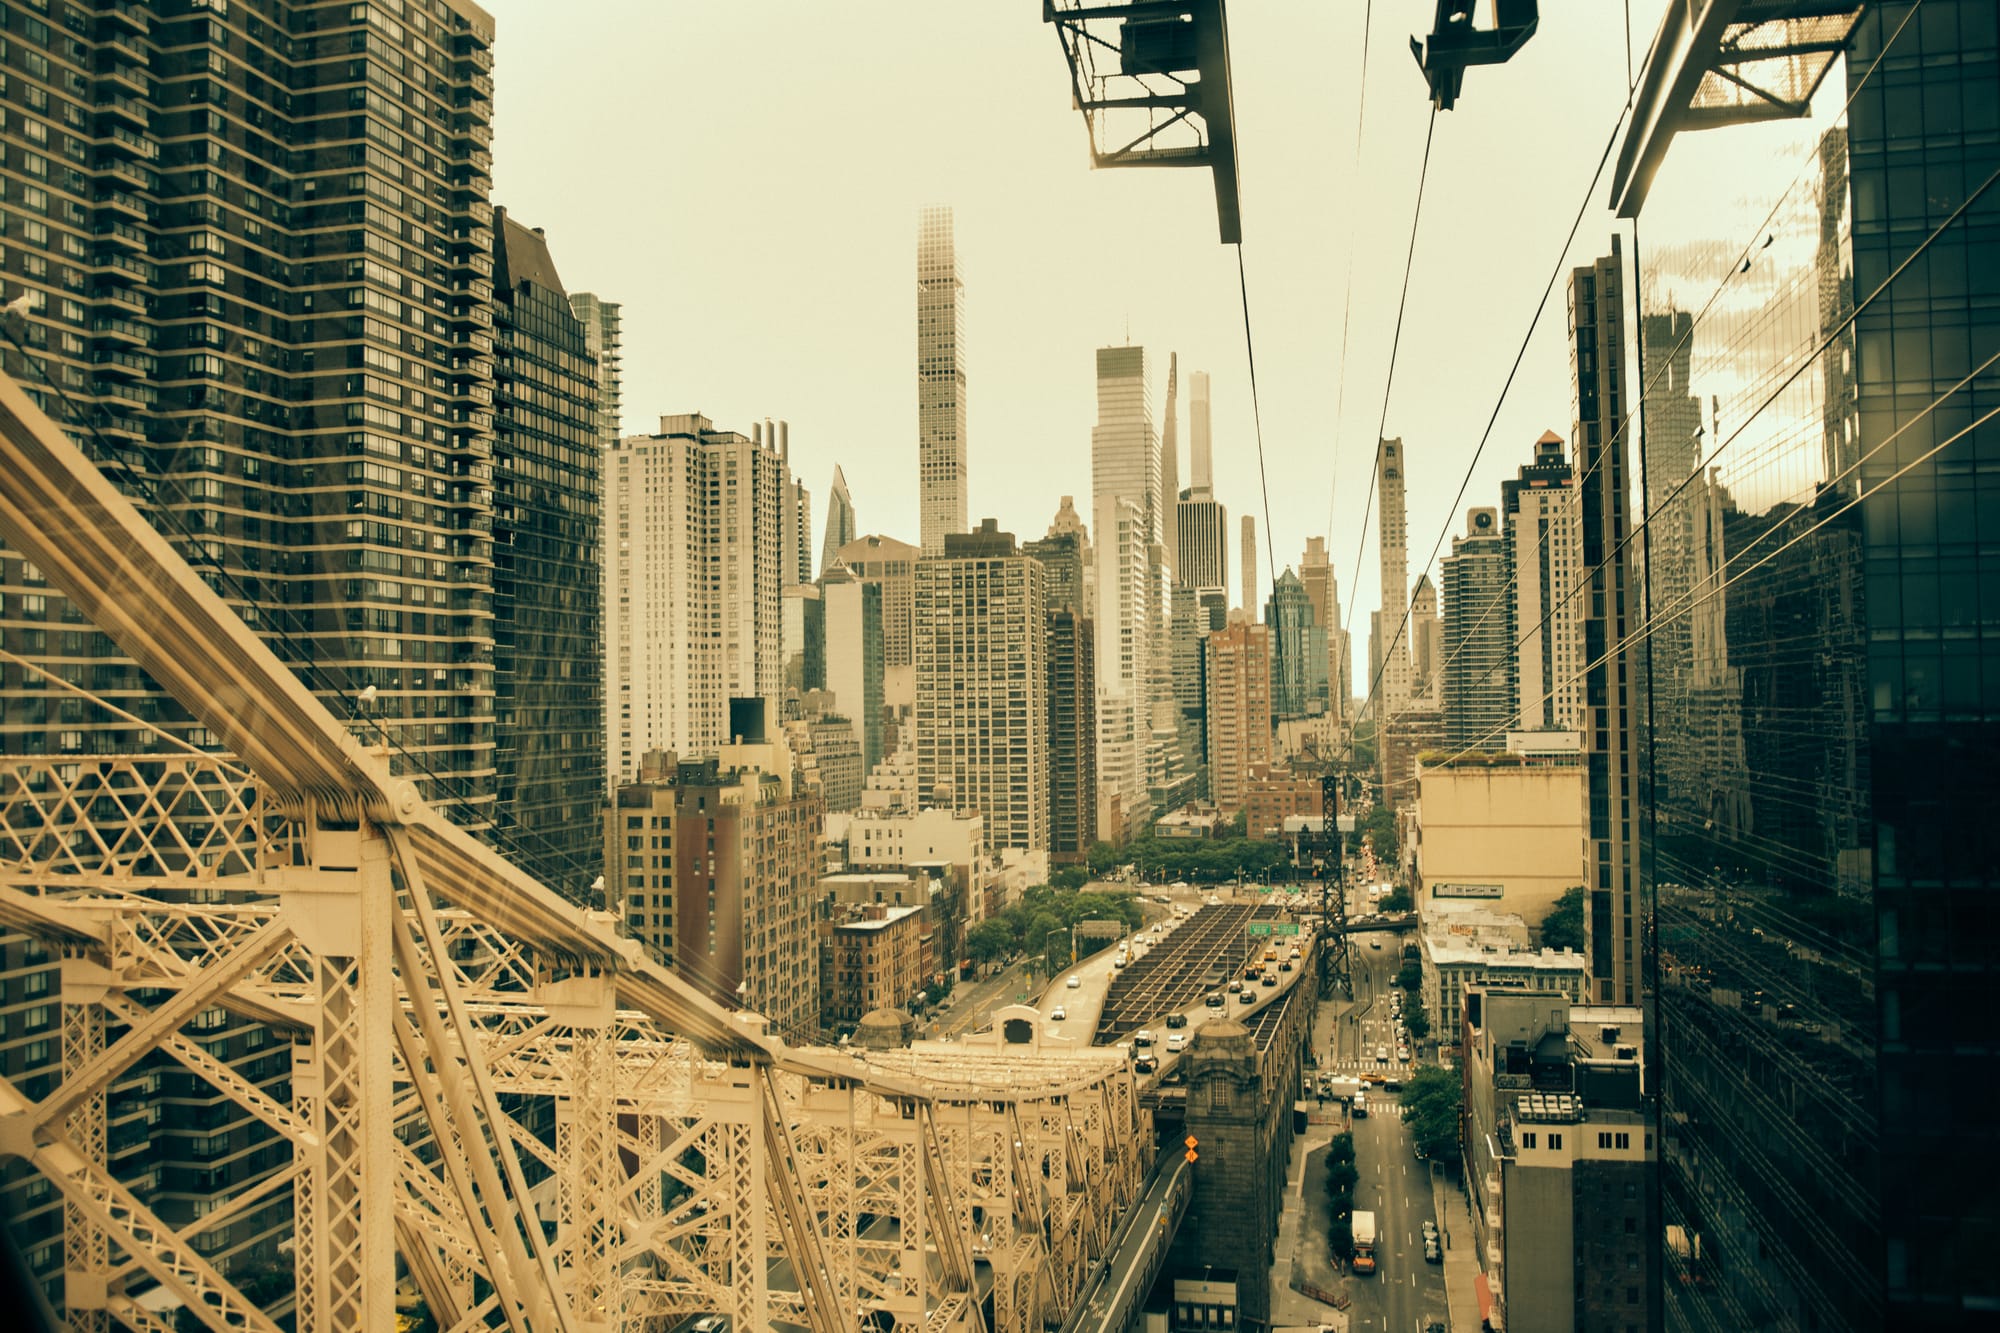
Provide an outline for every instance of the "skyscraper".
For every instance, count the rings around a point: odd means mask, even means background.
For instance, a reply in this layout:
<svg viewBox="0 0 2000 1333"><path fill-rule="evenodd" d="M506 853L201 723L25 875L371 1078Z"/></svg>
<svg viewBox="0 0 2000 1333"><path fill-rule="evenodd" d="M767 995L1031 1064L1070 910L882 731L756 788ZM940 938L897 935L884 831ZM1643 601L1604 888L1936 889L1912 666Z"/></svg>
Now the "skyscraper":
<svg viewBox="0 0 2000 1333"><path fill-rule="evenodd" d="M1468 749L1503 752L1515 712L1516 691L1512 661L1510 578L1498 511L1486 506L1467 511L1465 535L1454 538L1451 553L1443 559L1442 657L1436 664L1435 693L1443 713L1445 746L1453 752Z"/></svg>
<svg viewBox="0 0 2000 1333"><path fill-rule="evenodd" d="M855 539L839 549L839 561L862 580L881 585L885 669L908 668L912 663L912 626L916 562L921 552L908 544L878 534Z"/></svg>
<svg viewBox="0 0 2000 1333"><path fill-rule="evenodd" d="M1593 997L1598 1003L1635 1004L1642 1002L1638 848L1633 815L1638 784L1639 717L1633 654L1626 638L1638 615L1628 514L1627 434L1624 413L1622 260L1619 238L1613 235L1611 254L1572 272L1568 295L1572 369L1576 395L1572 461L1578 478L1578 522L1581 590L1570 606L1581 648L1581 695L1589 818L1586 847L1586 942Z"/></svg>
<svg viewBox="0 0 2000 1333"><path fill-rule="evenodd" d="M1512 642L1517 643L1518 715L1515 725L1522 730L1575 730L1580 724L1579 638L1575 633L1572 591L1578 572L1577 497L1562 438L1551 430L1536 441L1534 462L1520 467L1517 479L1503 483L1505 536L1514 589ZM1678 564L1682 553L1660 551Z"/></svg>
<svg viewBox="0 0 2000 1333"><path fill-rule="evenodd" d="M1190 374L1189 428L1190 456L1190 488L1198 494L1212 493L1214 483L1211 426L1210 377L1207 372L1195 371Z"/></svg>
<svg viewBox="0 0 2000 1333"><path fill-rule="evenodd" d="M496 209L495 278L496 423L493 579L496 797L500 819L517 863L546 884L581 902L601 871L602 844L594 829L604 790L601 462L596 414L601 399L585 325L576 317L540 229L530 230Z"/></svg>
<svg viewBox="0 0 2000 1333"><path fill-rule="evenodd" d="M1420 573L1412 591L1408 634L1412 656L1412 697L1426 697L1437 703L1440 699L1440 672L1449 655L1442 648L1443 626L1441 619L1438 594L1427 573Z"/></svg>
<svg viewBox="0 0 2000 1333"><path fill-rule="evenodd" d="M948 207L927 207L920 212L917 261L916 324L918 414L918 466L920 485L920 543L924 555L941 554L945 534L966 531L968 503L967 476L967 427L964 294L962 274L955 244L953 211Z"/></svg>
<svg viewBox="0 0 2000 1333"><path fill-rule="evenodd" d="M583 327L587 352L596 364L598 436L604 449L611 449L622 436L622 304L604 300L595 293L577 292L569 296L572 312Z"/></svg>
<svg viewBox="0 0 2000 1333"><path fill-rule="evenodd" d="M1157 498L1154 508L1159 517L1159 536L1167 587L1178 584L1179 547L1178 520L1179 484L1177 410L1177 354L1170 352L1165 411L1160 432L1161 457Z"/></svg>
<svg viewBox="0 0 2000 1333"><path fill-rule="evenodd" d="M1378 727L1409 703L1411 692L1411 651L1406 615L1411 590L1408 577L1404 458L1401 438L1380 440L1376 459L1379 519L1380 601L1376 668L1380 683L1373 688L1380 705L1375 711Z"/></svg>
<svg viewBox="0 0 2000 1333"><path fill-rule="evenodd" d="M780 503L779 586L783 588L809 583L813 580L811 507L809 490L789 467L789 422L766 419L761 426L752 423L752 441L774 451L785 470Z"/></svg>
<svg viewBox="0 0 2000 1333"><path fill-rule="evenodd" d="M1316 619L1311 599L1297 575L1289 566L1279 575L1266 606L1265 621L1272 633L1271 706L1275 720L1298 719L1322 709L1327 687L1326 638Z"/></svg>
<svg viewBox="0 0 2000 1333"><path fill-rule="evenodd" d="M1044 850L1049 848L1049 710L1045 586L1042 562L1019 551L1013 536L988 518L976 532L946 534L944 555L920 559L917 566L915 660L919 799L958 813L983 815L991 846Z"/></svg>
<svg viewBox="0 0 2000 1333"><path fill-rule="evenodd" d="M1098 419L1092 430L1093 522L1097 568L1096 663L1099 697L1099 781L1117 793L1127 817L1143 817L1148 803L1147 756L1152 740L1152 707L1157 665L1154 655L1165 647L1159 543L1161 463L1144 347L1101 347L1096 354Z"/></svg>
<svg viewBox="0 0 2000 1333"><path fill-rule="evenodd" d="M1270 764L1274 754L1272 700L1272 636L1270 630L1240 611L1230 613L1226 626L1209 634L1205 642L1207 690L1207 740L1211 800L1226 817L1244 809L1252 766Z"/></svg>
<svg viewBox="0 0 2000 1333"><path fill-rule="evenodd" d="M856 514L841 468L836 465L828 497L824 539L821 549L820 568L822 573L831 568L839 559L840 550L857 538Z"/></svg>
<svg viewBox="0 0 2000 1333"><path fill-rule="evenodd" d="M1198 590L1226 590L1228 586L1228 529L1226 509L1203 488L1184 491L1177 503L1178 581L1180 586Z"/></svg>
<svg viewBox="0 0 2000 1333"><path fill-rule="evenodd" d="M820 588L824 611L826 688L833 693L837 711L850 721L861 749L864 773L871 770L884 757L883 716L886 659L884 623L884 590L880 580L865 580L838 563L823 578Z"/></svg>
<svg viewBox="0 0 2000 1333"><path fill-rule="evenodd" d="M1975 1034L2000 954L1992 911L2000 881L1992 812L2000 800L2000 687L1982 592L2000 585L2000 552L1984 537L1996 473L1989 367L1965 382L1995 347L1996 242L1986 200L1952 221L1963 194L1928 181L1986 182L2000 161L1985 109L2000 78L1991 4L1928 2L1917 10L1866 6L1803 119L1674 138L1643 201L1640 277L1645 463L1650 768L1639 820L1654 929L1663 1173L1662 1295L1667 1329L1975 1329L1991 1325L2000 1282L1984 1258L1994 1210L1984 1190L1968 1190L1968 1164L2000 1158L1991 1043ZM1664 53L1647 67L1642 97L1681 76ZM1739 172L1747 143L1763 169L1718 189L1722 171ZM1663 46L1677 46L1683 13L1667 15Z"/></svg>
<svg viewBox="0 0 2000 1333"><path fill-rule="evenodd" d="M1047 609L1049 744L1049 852L1056 863L1082 862L1097 840L1095 671L1093 623L1071 604L1057 604Z"/></svg>
<svg viewBox="0 0 2000 1333"><path fill-rule="evenodd" d="M1245 514L1241 520L1241 548L1242 610L1254 620L1258 608L1257 547L1255 523L1253 515Z"/></svg>
<svg viewBox="0 0 2000 1333"><path fill-rule="evenodd" d="M1345 719L1352 693L1352 674L1347 632L1343 625L1336 574L1327 551L1325 537L1309 537L1298 570L1300 580L1311 602L1316 620L1327 639L1327 683L1328 709L1336 718Z"/></svg>
<svg viewBox="0 0 2000 1333"><path fill-rule="evenodd" d="M605 490L609 595L606 600L608 754L613 785L635 779L640 758L650 749L688 752L712 749L728 740L728 700L739 696L769 700L774 717L783 682L781 591L782 500L788 471L774 448L733 431L722 431L701 415L662 416L659 435L629 437L608 457Z"/></svg>

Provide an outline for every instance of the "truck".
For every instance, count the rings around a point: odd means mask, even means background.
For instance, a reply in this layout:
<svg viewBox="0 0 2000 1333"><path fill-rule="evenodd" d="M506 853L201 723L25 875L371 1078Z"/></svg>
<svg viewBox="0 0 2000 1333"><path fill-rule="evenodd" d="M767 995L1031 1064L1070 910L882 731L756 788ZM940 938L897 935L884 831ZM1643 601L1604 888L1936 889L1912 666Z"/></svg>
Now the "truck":
<svg viewBox="0 0 2000 1333"><path fill-rule="evenodd" d="M1376 1241L1375 1217L1372 1211L1358 1210L1352 1214L1352 1233L1354 1249L1352 1268L1357 1275L1371 1275L1377 1270L1374 1252Z"/></svg>

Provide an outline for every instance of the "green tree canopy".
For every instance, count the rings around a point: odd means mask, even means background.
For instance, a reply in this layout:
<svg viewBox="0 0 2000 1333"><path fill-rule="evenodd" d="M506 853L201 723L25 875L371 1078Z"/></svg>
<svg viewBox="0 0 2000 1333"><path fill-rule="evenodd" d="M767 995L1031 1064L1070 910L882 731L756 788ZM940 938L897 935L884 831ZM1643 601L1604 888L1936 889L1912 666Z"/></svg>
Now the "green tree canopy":
<svg viewBox="0 0 2000 1333"><path fill-rule="evenodd" d="M1327 1174L1329 1190L1336 1194L1344 1194L1351 1197L1353 1190L1359 1179L1358 1167L1351 1161L1330 1161Z"/></svg>
<svg viewBox="0 0 2000 1333"><path fill-rule="evenodd" d="M1462 1084L1456 1076L1435 1067L1419 1069L1403 1086L1401 1104L1417 1148L1428 1158L1448 1161L1456 1158L1459 1150L1462 1103Z"/></svg>
<svg viewBox="0 0 2000 1333"><path fill-rule="evenodd" d="M1379 905L1381 911L1391 913L1410 911L1412 904L1411 896L1406 889L1398 888L1384 896Z"/></svg>
<svg viewBox="0 0 2000 1333"><path fill-rule="evenodd" d="M1330 1164L1336 1161L1354 1161L1356 1156L1352 1132L1343 1132L1334 1136L1328 1147L1328 1159Z"/></svg>
<svg viewBox="0 0 2000 1333"><path fill-rule="evenodd" d="M1581 952L1584 946L1584 911L1582 886L1574 886L1564 891L1542 923L1541 930L1541 944L1547 948L1575 950Z"/></svg>
<svg viewBox="0 0 2000 1333"><path fill-rule="evenodd" d="M1004 918L993 918L980 923L966 932L964 943L967 954L977 962L990 963L1011 954L1019 947L1019 939Z"/></svg>
<svg viewBox="0 0 2000 1333"><path fill-rule="evenodd" d="M1402 965L1393 983L1407 992L1414 993L1420 989L1422 982L1421 964L1410 960Z"/></svg>
<svg viewBox="0 0 2000 1333"><path fill-rule="evenodd" d="M1423 1004L1420 992L1413 992L1405 1007L1404 1022L1412 1038L1420 1041L1427 1037L1431 1030L1431 1020Z"/></svg>

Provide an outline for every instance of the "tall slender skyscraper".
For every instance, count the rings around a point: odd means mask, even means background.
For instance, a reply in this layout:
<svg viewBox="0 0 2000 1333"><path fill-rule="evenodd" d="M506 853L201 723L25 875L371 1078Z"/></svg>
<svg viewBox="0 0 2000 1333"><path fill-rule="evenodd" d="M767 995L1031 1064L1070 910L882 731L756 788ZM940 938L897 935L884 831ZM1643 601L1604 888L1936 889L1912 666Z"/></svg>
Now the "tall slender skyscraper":
<svg viewBox="0 0 2000 1333"><path fill-rule="evenodd" d="M1449 655L1441 649L1442 626L1438 593L1426 572L1418 576L1412 592L1409 623L1406 633L1410 641L1412 660L1412 697L1428 697L1433 705L1441 705L1440 670Z"/></svg>
<svg viewBox="0 0 2000 1333"><path fill-rule="evenodd" d="M1337 577L1327 551L1325 537L1309 537L1298 571L1300 580L1310 598L1316 619L1326 638L1328 711L1336 718L1344 719L1350 706L1352 686L1348 633L1342 623Z"/></svg>
<svg viewBox="0 0 2000 1333"><path fill-rule="evenodd" d="M942 554L944 535L966 531L968 503L964 288L955 244L953 211L948 207L928 207L920 212L917 263L917 320L918 458L920 489L920 545L924 555Z"/></svg>
<svg viewBox="0 0 2000 1333"><path fill-rule="evenodd" d="M839 559L841 549L858 537L855 511L841 468L836 465L829 493L824 538L821 550L820 569L822 573L830 569Z"/></svg>
<svg viewBox="0 0 2000 1333"><path fill-rule="evenodd" d="M1242 610L1254 620L1258 611L1257 544L1254 516L1246 514L1241 518L1241 551Z"/></svg>
<svg viewBox="0 0 2000 1333"><path fill-rule="evenodd" d="M1377 454L1378 522L1381 598L1378 624L1380 685L1375 690L1381 705L1375 711L1379 731L1381 724L1408 705L1411 693L1411 656L1408 628L1405 621L1411 591L1407 571L1407 536L1403 445L1400 438L1380 440Z"/></svg>
<svg viewBox="0 0 2000 1333"><path fill-rule="evenodd" d="M1097 567L1096 668L1099 691L1099 782L1118 794L1125 817L1144 817L1149 803L1146 760L1152 737L1152 697L1155 681L1155 652L1165 648L1158 548L1161 451L1155 429L1145 349L1133 346L1103 347L1096 352L1098 419L1092 430L1093 521Z"/></svg>
<svg viewBox="0 0 2000 1333"><path fill-rule="evenodd" d="M1230 612L1226 626L1209 634L1205 640L1207 737L1211 799L1223 814L1231 816L1245 807L1251 766L1273 759L1272 666L1272 634L1268 627L1255 623L1247 613Z"/></svg>
<svg viewBox="0 0 2000 1333"><path fill-rule="evenodd" d="M1576 395L1572 445L1577 484L1582 589L1570 605L1581 647L1582 713L1588 806L1585 932L1592 997L1600 1003L1635 1004L1642 1002L1638 846L1633 817L1639 782L1635 655L1626 638L1638 612L1628 517L1627 435L1623 407L1623 281L1620 239L1614 233L1610 255L1572 271L1568 295L1572 369Z"/></svg>
<svg viewBox="0 0 2000 1333"><path fill-rule="evenodd" d="M1179 559L1178 518L1179 487L1177 413L1177 354L1170 353L1165 410L1161 431L1161 456L1158 497L1155 506L1160 528L1159 538L1167 582L1170 587L1179 583L1178 571Z"/></svg>
<svg viewBox="0 0 2000 1333"><path fill-rule="evenodd" d="M1207 372L1195 371L1190 374L1189 430L1190 450L1190 487L1198 494L1213 491L1210 378Z"/></svg>

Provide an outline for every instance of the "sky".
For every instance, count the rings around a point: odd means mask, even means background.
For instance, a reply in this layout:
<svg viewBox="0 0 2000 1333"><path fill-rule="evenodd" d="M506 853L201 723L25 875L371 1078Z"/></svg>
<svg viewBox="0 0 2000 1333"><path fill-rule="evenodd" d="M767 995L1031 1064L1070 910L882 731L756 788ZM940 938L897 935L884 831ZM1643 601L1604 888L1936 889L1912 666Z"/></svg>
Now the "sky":
<svg viewBox="0 0 2000 1333"><path fill-rule="evenodd" d="M1465 492L1455 498L1550 274L1609 252L1608 170L1566 255L1563 243L1628 93L1625 7L1602 0L1544 0L1539 32L1508 65L1470 69L1456 109L1436 115L1393 382L1389 362L1431 107L1407 40L1430 26L1432 0L1234 5L1229 27L1256 406L1254 412L1236 250L1220 244L1207 170L1092 170L1059 39L1033 0L825 5L739 0L486 0L496 22L495 200L523 224L543 227L566 286L623 303L624 430L650 433L661 414L700 411L724 429L789 420L792 465L812 491L817 530L836 463L844 470L861 530L917 541L915 254L918 209L952 205L966 290L969 522L990 516L1024 539L1040 537L1066 494L1088 515L1095 348L1128 342L1147 346L1161 409L1168 351L1179 353L1181 478L1187 483L1187 374L1211 374L1216 491L1230 512L1232 599L1240 586L1234 530L1246 511L1258 519L1261 598L1312 535L1326 535L1360 659L1379 592L1375 525L1362 526L1378 427L1406 446L1411 580L1475 505L1490 505L1545 429L1570 434L1571 393L1560 279ZM1661 0L1636 0L1629 27L1636 66L1656 26ZM1357 167L1363 15L1372 11Z"/></svg>

